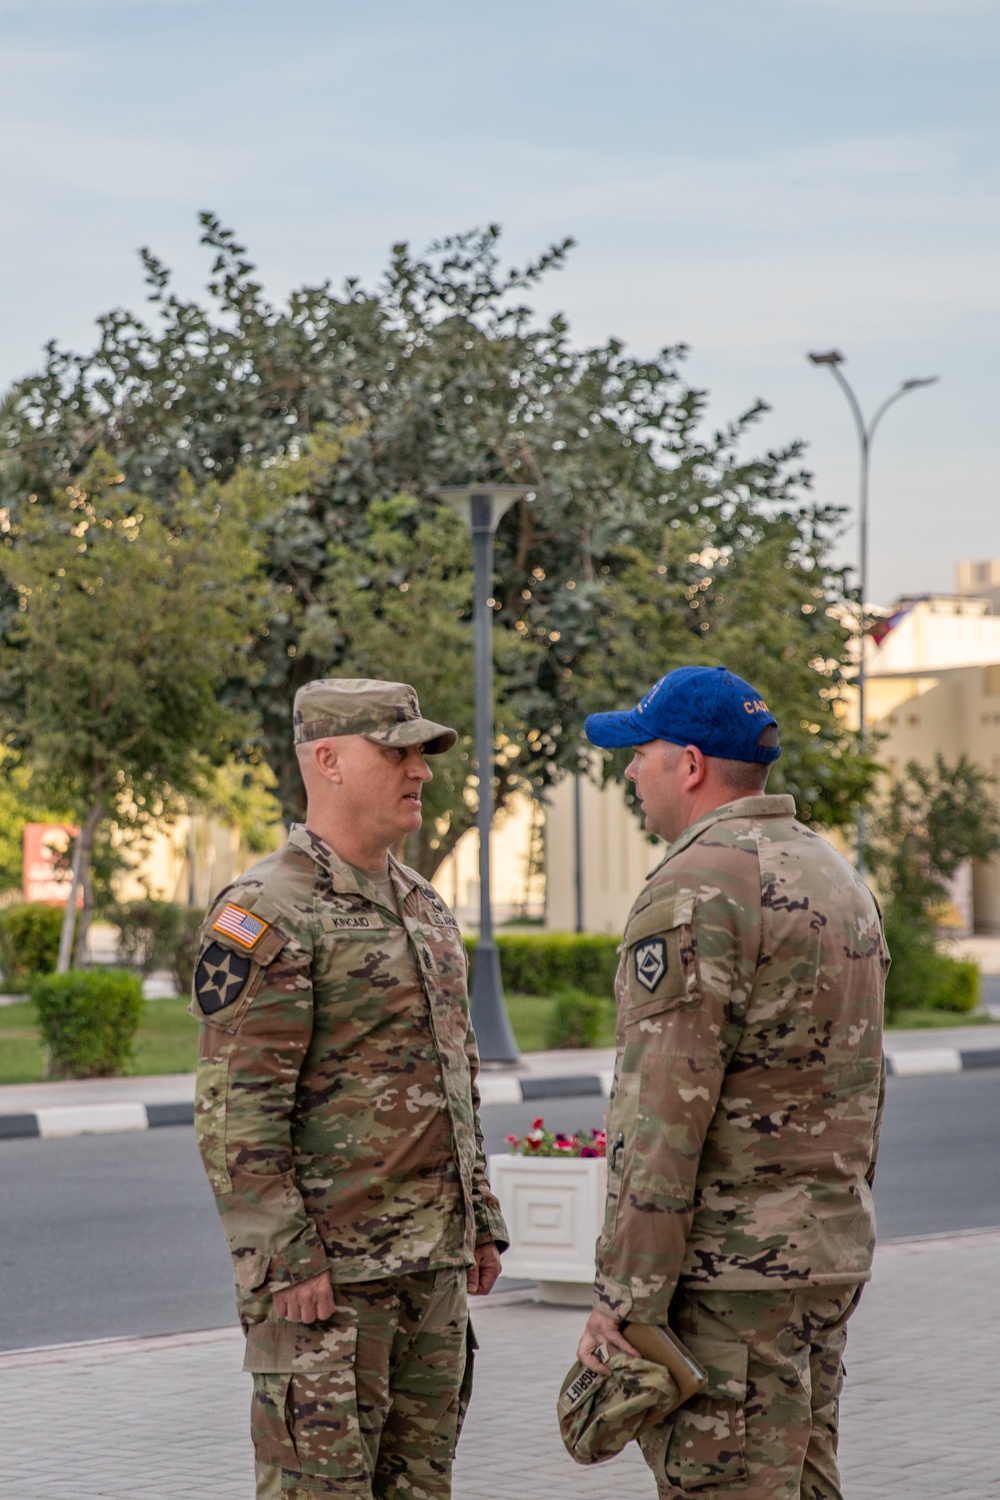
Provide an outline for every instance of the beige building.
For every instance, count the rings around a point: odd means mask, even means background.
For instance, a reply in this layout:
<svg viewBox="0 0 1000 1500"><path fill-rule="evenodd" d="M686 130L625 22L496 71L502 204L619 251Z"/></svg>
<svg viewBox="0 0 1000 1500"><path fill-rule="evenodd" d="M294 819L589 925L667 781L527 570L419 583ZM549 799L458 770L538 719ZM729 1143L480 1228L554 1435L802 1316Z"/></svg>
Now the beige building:
<svg viewBox="0 0 1000 1500"><path fill-rule="evenodd" d="M660 860L665 845L645 834L639 821L626 804L623 788L613 781L601 788L588 778L580 778L580 802L582 931L619 934L624 930L625 919L648 874ZM546 929L556 931L574 931L576 926L576 823L574 778L567 777L548 793L545 814Z"/></svg>
<svg viewBox="0 0 1000 1500"><path fill-rule="evenodd" d="M884 736L877 749L878 757L892 775L898 775L910 760L929 765L938 753L952 763L964 754L1000 781L1000 615L993 614L991 599L960 595L901 600L886 622L888 629L879 644L867 643L866 723ZM956 923L966 907L977 932L1000 933L1000 861L995 860L962 873L955 889ZM991 568L1000 580L1000 562L989 564L959 564L959 583L973 577L972 569Z"/></svg>

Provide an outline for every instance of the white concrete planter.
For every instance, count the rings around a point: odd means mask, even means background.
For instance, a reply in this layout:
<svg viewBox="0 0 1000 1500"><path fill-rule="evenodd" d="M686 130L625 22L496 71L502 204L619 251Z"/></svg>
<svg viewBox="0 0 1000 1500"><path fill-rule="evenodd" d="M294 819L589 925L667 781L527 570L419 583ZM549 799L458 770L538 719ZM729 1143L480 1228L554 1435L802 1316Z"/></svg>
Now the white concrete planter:
<svg viewBox="0 0 1000 1500"><path fill-rule="evenodd" d="M500 1201L512 1242L502 1261L505 1275L539 1280L541 1301L588 1305L595 1272L595 1244L603 1222L606 1188L606 1158L494 1156L489 1159L490 1182Z"/></svg>

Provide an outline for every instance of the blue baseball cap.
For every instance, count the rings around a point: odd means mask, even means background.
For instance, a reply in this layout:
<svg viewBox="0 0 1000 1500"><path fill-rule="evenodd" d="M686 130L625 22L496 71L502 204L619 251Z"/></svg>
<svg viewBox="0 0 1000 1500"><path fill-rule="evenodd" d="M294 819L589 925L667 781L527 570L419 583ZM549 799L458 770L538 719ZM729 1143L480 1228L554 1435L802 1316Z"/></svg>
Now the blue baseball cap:
<svg viewBox="0 0 1000 1500"><path fill-rule="evenodd" d="M592 744L611 749L663 740L680 745L695 745L706 756L765 764L776 762L782 752L778 746L760 746L758 740L763 728L778 724L760 694L750 684L721 666L714 668L695 666L677 668L660 679L634 710L592 714L585 720L585 731Z"/></svg>

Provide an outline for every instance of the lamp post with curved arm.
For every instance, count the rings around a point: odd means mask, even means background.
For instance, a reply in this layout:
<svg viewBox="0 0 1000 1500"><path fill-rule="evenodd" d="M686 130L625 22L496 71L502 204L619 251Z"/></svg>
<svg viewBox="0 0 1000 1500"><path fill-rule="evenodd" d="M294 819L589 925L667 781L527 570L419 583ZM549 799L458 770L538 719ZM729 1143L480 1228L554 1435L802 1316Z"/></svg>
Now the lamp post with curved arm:
<svg viewBox="0 0 1000 1500"><path fill-rule="evenodd" d="M846 358L838 349L821 353L810 352L807 357L813 365L827 366L843 391L851 409L858 435L860 450L859 501L859 651L857 681L859 708L859 745L863 751L865 744L865 696L864 615L868 567L868 514L871 448L876 430L887 410L909 392L935 383L940 377L910 378L879 405L870 419L866 420L854 391L840 368ZM857 820L856 864L859 871L864 872L864 812L861 808Z"/></svg>

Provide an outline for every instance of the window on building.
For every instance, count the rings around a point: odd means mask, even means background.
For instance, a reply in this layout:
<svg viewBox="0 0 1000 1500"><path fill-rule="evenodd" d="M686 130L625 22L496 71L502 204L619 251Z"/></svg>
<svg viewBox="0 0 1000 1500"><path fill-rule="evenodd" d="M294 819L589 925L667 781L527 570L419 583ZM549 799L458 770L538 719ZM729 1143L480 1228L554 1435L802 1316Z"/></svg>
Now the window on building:
<svg viewBox="0 0 1000 1500"><path fill-rule="evenodd" d="M989 696L995 696L1000 695L1000 664L993 664L983 667L983 694Z"/></svg>

